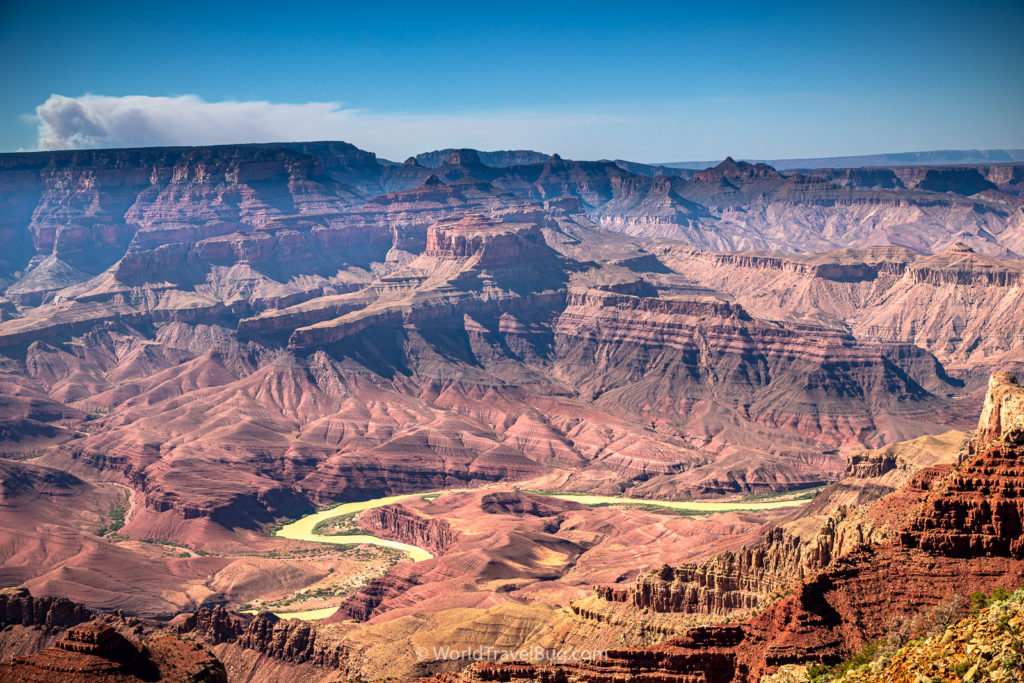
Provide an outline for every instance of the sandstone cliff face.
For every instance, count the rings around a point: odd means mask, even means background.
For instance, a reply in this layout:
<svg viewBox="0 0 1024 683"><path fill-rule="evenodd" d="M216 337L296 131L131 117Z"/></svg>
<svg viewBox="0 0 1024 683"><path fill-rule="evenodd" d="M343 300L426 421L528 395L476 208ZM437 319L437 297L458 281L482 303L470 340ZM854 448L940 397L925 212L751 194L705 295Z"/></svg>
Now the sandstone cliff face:
<svg viewBox="0 0 1024 683"><path fill-rule="evenodd" d="M283 620L266 611L255 616L237 614L218 606L202 608L177 621L175 629L181 636L196 640L217 653L218 657L228 660L243 660L250 669L249 676L258 680L273 680L282 675L301 675L312 671L327 678L349 675L356 670L348 646L343 643L342 634L314 623L295 619Z"/></svg>
<svg viewBox="0 0 1024 683"><path fill-rule="evenodd" d="M173 149L91 151L5 155L0 167L0 192L12 223L4 231L3 277L24 280L15 286L45 292L98 273L128 255L163 246L210 239L234 233L249 234L280 219L304 215L320 226L343 222L368 228L385 212L394 215L395 246L422 250L423 235L395 213L404 208L437 209L472 196L508 192L506 203L572 195L580 198L603 226L634 235L671 237L705 249L767 249L811 251L896 241L924 252L937 251L959 237L979 250L996 255L1015 254L1014 208L1021 190L1019 165L1002 167L846 170L809 176L780 174L769 166L728 161L687 178L636 174L613 162L581 162L527 155L511 165L490 166L473 150L450 150L436 169L416 164L380 164L374 155L344 143L322 142ZM402 201L376 200L387 193L403 194ZM57 266L38 267L48 257L62 264ZM263 239L263 251L273 243Z"/></svg>
<svg viewBox="0 0 1024 683"><path fill-rule="evenodd" d="M296 664L308 664L342 674L349 669L348 651L345 646L332 641L329 637L324 637L324 631L313 624L299 620L281 620L269 614L261 614L252 620L244 633L240 635L236 642L238 646L252 650L270 658Z"/></svg>
<svg viewBox="0 0 1024 683"><path fill-rule="evenodd" d="M656 419L667 417L689 403L715 398L719 404L740 401L746 404L745 412L759 423L804 434L831 418L830 411L817 402L820 396L846 394L844 424L827 430L836 446L846 445L842 435L848 430L854 434L859 416L885 410L884 402L897 400L909 413L916 401L929 401L920 388L948 385L948 379L935 374L936 362L911 345L863 343L832 330L766 322L752 318L741 306L709 296L649 297L571 290L565 308L555 328L558 376L572 382L599 406L607 406ZM842 387L886 385L887 395L874 394L867 405L860 404L861 390L848 391ZM666 386L676 387L668 396Z"/></svg>
<svg viewBox="0 0 1024 683"><path fill-rule="evenodd" d="M816 495L814 500L794 518L766 531L758 545L717 555L703 563L661 568L641 575L627 592L598 586L596 593L607 600L629 603L640 609L663 612L727 615L762 606L774 600L791 585L828 567L833 561L863 545L882 542L893 537L902 522L869 507L876 500L879 506L892 505L892 493L901 487L923 492L938 472L945 472L966 440L962 433L952 432L941 437L926 437L876 450L851 453L841 479Z"/></svg>
<svg viewBox="0 0 1024 683"><path fill-rule="evenodd" d="M536 215L537 220L526 214L524 222L506 223L471 217L452 223L435 224L428 229L425 256L430 257L451 259L477 257L480 267L506 266L522 260L539 259L550 259L552 255L541 232L543 214Z"/></svg>
<svg viewBox="0 0 1024 683"><path fill-rule="evenodd" d="M638 608L661 612L677 612L722 615L753 608L766 602L791 583L828 565L842 544L841 532L837 530L844 516L830 516L812 539L803 539L777 527L767 533L762 543L752 548L718 555L705 563L675 567L664 566L659 571L642 575L625 595L614 595L598 588L597 594L607 599L622 598Z"/></svg>
<svg viewBox="0 0 1024 683"><path fill-rule="evenodd" d="M177 621L169 634L166 623L142 620L117 613L101 617L79 604L62 598L36 598L23 588L0 591L0 623L4 628L2 644L6 653L21 655L0 665L0 680L52 682L101 680L122 682L148 680L228 681L228 677L220 658L246 666L256 680L274 680L283 675L316 674L328 679L351 670L350 654L339 634L299 620L282 620L268 613L253 616L235 614L220 607L205 607ZM239 673L232 669L232 679Z"/></svg>
<svg viewBox="0 0 1024 683"><path fill-rule="evenodd" d="M439 519L431 519L420 516L398 504L371 509L359 516L359 521L362 526L378 535L429 550L434 555L442 554L455 540L455 533L446 521Z"/></svg>
<svg viewBox="0 0 1024 683"><path fill-rule="evenodd" d="M977 431L964 455L964 462L943 480L943 484L927 494L915 519L900 538L904 545L943 555L964 557L999 556L1024 560L1024 481L1021 477L1020 462L1021 448L1024 444L1024 390L1013 375L1002 372L993 375Z"/></svg>
<svg viewBox="0 0 1024 683"><path fill-rule="evenodd" d="M993 442L999 440L1004 440L1013 445L1019 445L1020 434L1024 429L1024 389L1019 385L1016 377L1008 372L997 372L991 377L988 390L975 437L971 442L969 454L976 454Z"/></svg>
<svg viewBox="0 0 1024 683"><path fill-rule="evenodd" d="M7 155L0 182L6 191L36 203L25 229L31 234L33 247L40 255L50 252L61 260L88 273L98 273L121 257L139 232L164 230L163 226L188 224L201 231L207 224L214 235L224 224L261 225L270 217L291 213L320 213L345 207L359 196L345 186L325 176L318 159L274 148L248 147L215 147L195 149L129 150ZM22 188L37 188L26 196ZM155 233L148 236L151 246Z"/></svg>
<svg viewBox="0 0 1024 683"><path fill-rule="evenodd" d="M0 622L4 625L39 626L48 629L66 628L93 619L93 613L79 604L63 598L44 597L40 598L33 597L28 590L20 588L7 588L0 591Z"/></svg>

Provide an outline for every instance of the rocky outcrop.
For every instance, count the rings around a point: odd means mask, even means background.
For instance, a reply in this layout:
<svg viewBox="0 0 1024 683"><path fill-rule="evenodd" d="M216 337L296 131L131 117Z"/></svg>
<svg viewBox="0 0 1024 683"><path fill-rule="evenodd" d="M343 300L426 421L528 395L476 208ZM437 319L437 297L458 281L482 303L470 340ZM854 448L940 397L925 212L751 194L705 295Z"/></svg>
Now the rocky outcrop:
<svg viewBox="0 0 1024 683"><path fill-rule="evenodd" d="M38 681L42 683L95 680L124 682L142 680L227 681L223 665L204 646L232 657L246 658L259 680L272 680L290 667L307 666L322 672L348 672L350 653L340 634L308 622L281 619L267 612L255 616L233 613L220 606L204 607L173 622L173 636L164 622L151 622L117 613L101 615L65 598L35 598L25 589L0 590L0 630L4 630L3 644L30 653L0 666L0 681ZM29 627L23 635L15 630L21 627ZM47 637L37 637L41 629Z"/></svg>
<svg viewBox="0 0 1024 683"><path fill-rule="evenodd" d="M1024 283L1024 270L1015 262L1005 263L978 255L972 247L959 243L955 243L941 253L918 260L906 269L906 279L915 283L924 283L938 287L953 285L975 285L983 287L1013 287Z"/></svg>
<svg viewBox="0 0 1024 683"><path fill-rule="evenodd" d="M978 245L953 242L934 254L922 255L905 248L891 246L841 250L809 255L788 255L752 252L734 253L706 253L672 246L658 251L659 258L675 270L686 273L699 284L731 297L754 317L776 320L806 320L808 316L820 322L841 321L853 334L862 339L900 339L930 350L945 364L967 364L1021 349L1023 319L1014 312L1024 304L1019 286L1024 270L1020 261L995 258L982 254Z"/></svg>
<svg viewBox="0 0 1024 683"><path fill-rule="evenodd" d="M113 683L126 683L140 681L189 681L215 683L227 683L227 675L224 665L203 648L170 635L153 636L142 643L131 642L109 625L97 621L70 627L55 646L27 656L19 657L0 665L0 681L8 682L57 683L84 683L88 681L107 681Z"/></svg>
<svg viewBox="0 0 1024 683"><path fill-rule="evenodd" d="M268 612L263 612L253 617L237 614L218 606L212 608L204 607L188 616L177 625L177 632L197 639L209 646L221 646L252 651L271 660L293 664L307 664L318 668L343 672L349 669L349 652L339 636L313 622L297 620L283 620Z"/></svg>
<svg viewBox="0 0 1024 683"><path fill-rule="evenodd" d="M35 597L25 588L7 588L0 591L0 625L38 626L53 630L73 626L94 619L94 614L80 604L64 598L54 597Z"/></svg>
<svg viewBox="0 0 1024 683"><path fill-rule="evenodd" d="M359 516L359 522L362 527L382 537L427 549L434 555L442 554L455 540L456 534L445 520L425 518L399 504L393 504L369 510Z"/></svg>
<svg viewBox="0 0 1024 683"><path fill-rule="evenodd" d="M427 168L437 168L446 162L452 163L453 155L457 154L461 156L467 152L473 152L480 163L495 167L519 166L542 163L548 159L550 155L530 150L512 150L490 151L443 149L417 154L414 159L421 165Z"/></svg>
<svg viewBox="0 0 1024 683"><path fill-rule="evenodd" d="M262 613L252 620L246 630L237 640L237 645L274 659L297 664L307 663L319 667L344 673L349 667L349 653L347 647L324 635L324 631L315 624L299 620L282 620L268 613Z"/></svg>
<svg viewBox="0 0 1024 683"><path fill-rule="evenodd" d="M863 512L863 508L876 501L891 500L887 497L901 487L922 495L934 481L948 472L965 438L954 432L941 439L928 437L879 449L852 453L841 479L820 492L798 517L766 531L757 546L719 554L703 563L661 568L641 575L629 590L597 587L596 594L610 601L625 602L650 611L724 615L759 607L774 600L791 585L822 570L843 554L866 544L881 542L893 536L897 527L904 523L898 516Z"/></svg>
<svg viewBox="0 0 1024 683"><path fill-rule="evenodd" d="M204 607L186 616L177 626L178 633L195 636L212 645L235 641L245 633L252 620L230 612L221 606L216 606L212 608Z"/></svg>
<svg viewBox="0 0 1024 683"><path fill-rule="evenodd" d="M397 571L392 571L382 577L375 579L362 587L359 591L345 598L339 606L337 611L326 619L324 623L333 623L351 619L357 621L366 621L379 614L386 601L402 595L419 584L419 577L408 573L401 575Z"/></svg>
<svg viewBox="0 0 1024 683"><path fill-rule="evenodd" d="M425 255L432 258L462 259L478 256L480 267L488 267L508 265L526 259L551 259L554 255L545 242L538 223L506 223L470 216L453 223L436 224L428 228Z"/></svg>
<svg viewBox="0 0 1024 683"><path fill-rule="evenodd" d="M983 405L976 433L967 452L968 456L979 453L995 441L1003 440L1012 445L1020 445L1020 436L1024 429L1024 388L1018 382L1017 377L1008 372L996 372L990 379L986 399Z"/></svg>
<svg viewBox="0 0 1024 683"><path fill-rule="evenodd" d="M792 582L827 565L836 547L837 518L830 518L815 537L813 545L778 528L771 530L761 544L752 548L717 555L705 563L674 567L664 566L658 571L642 575L624 597L637 608L661 612L679 612L723 615L756 607Z"/></svg>
<svg viewBox="0 0 1024 683"><path fill-rule="evenodd" d="M878 249L865 250L862 254L836 254L834 259L822 254L812 258L753 252L716 253L692 252L694 257L709 260L719 267L763 269L780 271L829 281L853 283L874 280L881 274L901 276L908 265L916 256L908 250L895 247Z"/></svg>
<svg viewBox="0 0 1024 683"><path fill-rule="evenodd" d="M952 192L965 195L973 195L989 189L995 189L996 185L985 179L976 168L931 168L924 171L922 176L915 183L915 188L936 192Z"/></svg>
<svg viewBox="0 0 1024 683"><path fill-rule="evenodd" d="M843 422L855 425L861 415L883 413L885 404L898 401L901 409L911 413L913 403L929 400L920 388L950 385L952 379L936 375L936 362L915 345L866 343L830 329L799 325L779 324L753 318L741 305L705 293L658 297L635 296L572 288L555 328L558 375L571 381L596 404L657 420L673 402L715 399L723 404L742 399L747 405L744 411L760 423L806 435L834 413L816 401L854 387L887 386L885 394L851 389L844 404ZM873 395L864 407L857 406L869 393ZM833 439L841 430L827 430Z"/></svg>
<svg viewBox="0 0 1024 683"><path fill-rule="evenodd" d="M997 556L1024 559L1024 460L1024 390L1013 375L1002 372L993 375L977 432L964 455L965 461L927 494L916 517L900 538L904 545L943 555L960 557Z"/></svg>

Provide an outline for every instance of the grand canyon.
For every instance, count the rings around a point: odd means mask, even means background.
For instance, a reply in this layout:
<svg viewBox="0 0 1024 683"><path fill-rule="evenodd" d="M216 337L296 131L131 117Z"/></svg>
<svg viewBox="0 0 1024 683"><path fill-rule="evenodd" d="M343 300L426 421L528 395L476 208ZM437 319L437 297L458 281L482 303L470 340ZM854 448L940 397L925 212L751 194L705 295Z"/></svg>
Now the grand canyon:
<svg viewBox="0 0 1024 683"><path fill-rule="evenodd" d="M907 640L926 634L925 617L946 609L944 628L968 613L961 598L1024 585L1024 178L1024 161L787 168L728 159L703 168L574 159L528 151L439 150L393 163L343 141L0 153L0 681L231 680L623 681L677 683L804 680L902 629ZM976 662L1009 681L1020 671L1003 658Z"/></svg>

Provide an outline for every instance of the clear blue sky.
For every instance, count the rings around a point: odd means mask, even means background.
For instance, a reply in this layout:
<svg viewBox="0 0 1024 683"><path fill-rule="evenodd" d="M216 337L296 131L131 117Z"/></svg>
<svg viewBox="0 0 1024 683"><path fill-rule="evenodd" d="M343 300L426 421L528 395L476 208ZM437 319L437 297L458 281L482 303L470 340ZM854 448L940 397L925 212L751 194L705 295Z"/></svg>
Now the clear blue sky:
<svg viewBox="0 0 1024 683"><path fill-rule="evenodd" d="M580 158L618 157L647 161L720 158L727 154L757 158L835 155L945 148L1024 147L1024 2L698 2L367 2L74 2L0 2L0 151L40 146L38 108L47 126L43 147L324 138L346 139L393 159L442 146L468 145L492 149L528 146Z"/></svg>

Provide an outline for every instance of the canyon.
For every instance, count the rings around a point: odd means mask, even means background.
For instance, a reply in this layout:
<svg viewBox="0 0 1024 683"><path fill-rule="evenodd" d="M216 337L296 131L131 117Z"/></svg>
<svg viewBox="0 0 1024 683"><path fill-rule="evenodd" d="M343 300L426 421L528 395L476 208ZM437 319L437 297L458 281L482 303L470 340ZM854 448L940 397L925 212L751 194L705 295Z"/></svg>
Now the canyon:
<svg viewBox="0 0 1024 683"><path fill-rule="evenodd" d="M701 170L523 152L440 150L395 163L343 142L296 143L0 154L0 587L4 587L2 651L43 672L76 652L107 661L130 652L163 652L145 667L181 667L212 680L462 677L538 680L751 680L784 664L837 661L886 628L871 582L897 583L893 596L918 611L959 592L1008 586L1019 579L1020 517L1015 464L1021 405L1015 380L1024 370L1024 168L1020 162L783 170L729 159ZM426 550L417 562L389 549L276 536L282 526L335 505L424 492L345 518L352 529ZM480 664L414 654L435 645L609 649L610 662L577 667ZM651 505L587 505L546 493L578 493L650 501ZM671 510L656 503L693 499L731 502L723 511ZM279 618L253 604L275 611L327 611L320 624ZM742 505L801 496L799 508Z"/></svg>

